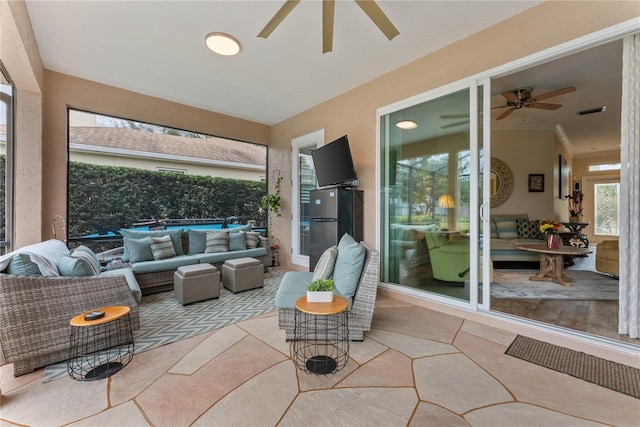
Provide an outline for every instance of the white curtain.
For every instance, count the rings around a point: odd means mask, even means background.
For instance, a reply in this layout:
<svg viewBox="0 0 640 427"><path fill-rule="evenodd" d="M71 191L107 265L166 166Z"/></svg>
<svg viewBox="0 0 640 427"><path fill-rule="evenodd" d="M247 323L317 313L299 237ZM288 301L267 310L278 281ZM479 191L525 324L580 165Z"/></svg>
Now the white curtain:
<svg viewBox="0 0 640 427"><path fill-rule="evenodd" d="M620 273L619 282L620 287L619 328L619 333L628 335L632 338L639 338L640 326L640 275L639 271L640 233L640 33L624 38L623 47L623 66L621 132L621 198L619 254Z"/></svg>

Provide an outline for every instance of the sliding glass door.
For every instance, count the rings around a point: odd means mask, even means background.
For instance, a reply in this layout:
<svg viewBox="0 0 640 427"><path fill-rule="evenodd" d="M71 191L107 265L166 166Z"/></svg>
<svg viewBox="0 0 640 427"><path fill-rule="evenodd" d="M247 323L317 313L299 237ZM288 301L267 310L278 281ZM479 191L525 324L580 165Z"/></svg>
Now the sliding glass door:
<svg viewBox="0 0 640 427"><path fill-rule="evenodd" d="M398 105L387 107L379 111L380 152L380 246L382 259L381 278L383 282L402 286L409 292L427 292L437 299L441 298L475 306L483 298L476 285L482 281L482 222L479 213L483 199L483 136L482 115L484 86L479 86L475 84L451 86Z"/></svg>

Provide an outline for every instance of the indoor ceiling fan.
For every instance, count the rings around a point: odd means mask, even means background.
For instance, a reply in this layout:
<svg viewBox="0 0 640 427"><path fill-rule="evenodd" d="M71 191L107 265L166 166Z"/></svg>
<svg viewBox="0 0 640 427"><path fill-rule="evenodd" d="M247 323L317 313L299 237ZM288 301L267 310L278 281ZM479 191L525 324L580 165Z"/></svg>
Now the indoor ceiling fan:
<svg viewBox="0 0 640 427"><path fill-rule="evenodd" d="M492 109L503 108L509 108L499 115L495 120L501 120L505 118L514 111L524 108L531 108L549 110L555 110L561 107L561 104L540 103L539 101L576 91L576 87L567 87L559 89L539 95L535 96L532 95L533 87L521 87L501 94L507 101L506 105L492 107Z"/></svg>
<svg viewBox="0 0 640 427"><path fill-rule="evenodd" d="M354 0L358 5L369 17L374 23L385 35L390 41L400 33L376 3L374 0ZM333 47L333 32L334 22L335 0L322 0L323 53L331 52ZM301 0L287 0L258 35L258 37L267 38L284 19L298 4Z"/></svg>

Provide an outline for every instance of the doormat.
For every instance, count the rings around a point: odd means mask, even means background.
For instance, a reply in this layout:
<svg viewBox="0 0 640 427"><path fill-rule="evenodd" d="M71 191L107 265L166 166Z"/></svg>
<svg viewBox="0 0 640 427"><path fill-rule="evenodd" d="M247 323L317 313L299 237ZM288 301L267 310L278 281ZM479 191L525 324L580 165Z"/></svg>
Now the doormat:
<svg viewBox="0 0 640 427"><path fill-rule="evenodd" d="M590 355L526 337L518 335L507 349L505 354L569 375L636 398L640 400L640 370L620 363L610 361Z"/></svg>

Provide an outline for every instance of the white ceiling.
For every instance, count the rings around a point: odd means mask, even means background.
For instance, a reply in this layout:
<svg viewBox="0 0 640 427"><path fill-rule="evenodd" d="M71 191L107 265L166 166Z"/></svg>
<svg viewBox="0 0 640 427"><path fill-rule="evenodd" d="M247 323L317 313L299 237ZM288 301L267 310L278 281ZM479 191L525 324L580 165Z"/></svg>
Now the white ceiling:
<svg viewBox="0 0 640 427"><path fill-rule="evenodd" d="M26 0L36 39L45 68L145 94L269 125L277 123L449 44L493 25L536 5L542 1L433 1L377 0L379 5L401 33L390 42L352 0L336 0L333 52L322 54L322 13L320 0L302 0L266 40L256 36L283 4L284 0L174 1L90 1ZM598 150L616 150L619 138L620 70L620 42L496 79L492 83L492 106L505 103L500 93L520 86L533 86L535 95L567 86L575 86L578 91L543 101L564 104L556 111L526 109L514 112L507 119L493 123L495 128L551 128L561 123L577 154ZM237 57L221 57L207 50L203 38L210 32L225 32L240 40L242 51ZM607 104L607 112L578 117L576 111ZM493 110L494 117L504 110Z"/></svg>
<svg viewBox="0 0 640 427"><path fill-rule="evenodd" d="M390 42L353 0L336 0L333 52L322 54L322 8L319 0L303 0L266 40L256 36L283 4L285 0L247 1L61 1L26 0L27 6L44 66L48 69L213 111L270 125L277 123L449 44L493 25L540 3L542 1L425 1L379 0L378 4L401 33ZM223 57L206 50L203 38L210 32L225 32L237 38L243 47L239 56Z"/></svg>

